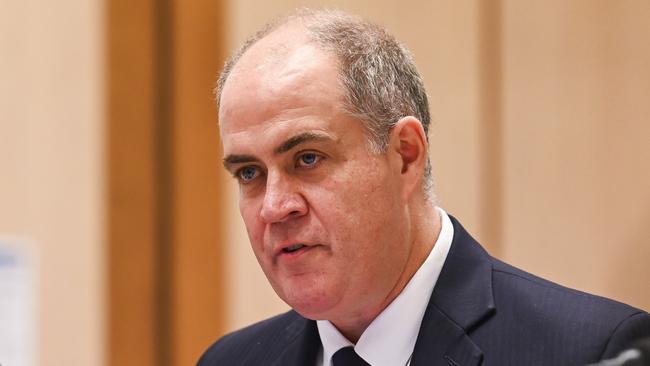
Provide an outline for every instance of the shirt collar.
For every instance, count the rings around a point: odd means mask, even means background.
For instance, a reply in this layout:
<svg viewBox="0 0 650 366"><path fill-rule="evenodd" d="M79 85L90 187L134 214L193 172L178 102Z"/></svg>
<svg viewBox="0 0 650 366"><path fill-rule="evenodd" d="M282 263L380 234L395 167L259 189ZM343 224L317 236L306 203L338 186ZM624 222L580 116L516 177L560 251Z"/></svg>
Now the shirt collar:
<svg viewBox="0 0 650 366"><path fill-rule="evenodd" d="M356 345L352 343L343 336L333 324L326 320L317 321L318 329L322 344L322 356L318 364L325 366L330 366L333 354L341 348L348 346L354 346L357 353L365 360L373 366L384 366L407 365L414 349L421 322L432 292L441 271L450 248L454 232L453 226L446 212L440 208L436 207L441 219L441 229L436 243L426 259L402 291L373 321L363 333Z"/></svg>

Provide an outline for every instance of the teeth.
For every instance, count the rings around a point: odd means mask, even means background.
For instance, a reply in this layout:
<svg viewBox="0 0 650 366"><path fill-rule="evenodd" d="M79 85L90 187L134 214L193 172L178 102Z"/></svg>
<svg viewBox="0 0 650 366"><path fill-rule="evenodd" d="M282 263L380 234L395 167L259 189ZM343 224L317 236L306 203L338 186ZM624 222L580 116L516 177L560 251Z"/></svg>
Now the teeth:
<svg viewBox="0 0 650 366"><path fill-rule="evenodd" d="M302 248L305 245L301 244L296 244L289 247L285 248L284 249L285 252L290 253Z"/></svg>

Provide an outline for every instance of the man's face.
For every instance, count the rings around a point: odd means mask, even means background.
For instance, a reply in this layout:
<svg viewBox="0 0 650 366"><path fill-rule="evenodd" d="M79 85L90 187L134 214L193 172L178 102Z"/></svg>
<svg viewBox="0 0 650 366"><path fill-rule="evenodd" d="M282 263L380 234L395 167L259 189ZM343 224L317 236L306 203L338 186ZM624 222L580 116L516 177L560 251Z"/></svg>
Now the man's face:
<svg viewBox="0 0 650 366"><path fill-rule="evenodd" d="M401 164L390 154L375 155L368 151L366 134L361 122L342 110L343 91L340 85L335 58L305 42L283 50L274 43L283 38L282 32L276 32L259 42L242 57L228 79L221 98L220 125L226 167L240 183L239 208L247 229L253 250L266 276L279 296L302 315L314 319L333 319L344 316L361 316L382 306L404 272L408 257L410 241L405 228L408 219L400 175Z"/></svg>

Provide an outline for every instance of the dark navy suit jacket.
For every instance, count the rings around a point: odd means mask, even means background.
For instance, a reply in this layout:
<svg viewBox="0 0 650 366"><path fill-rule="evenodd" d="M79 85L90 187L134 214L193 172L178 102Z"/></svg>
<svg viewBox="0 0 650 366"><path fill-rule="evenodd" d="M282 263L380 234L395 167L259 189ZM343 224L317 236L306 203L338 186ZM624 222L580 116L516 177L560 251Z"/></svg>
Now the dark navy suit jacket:
<svg viewBox="0 0 650 366"><path fill-rule="evenodd" d="M412 366L431 365L450 366L580 366L614 356L636 339L650 336L650 314L627 305L560 286L522 271L493 258L452 218L454 237L449 253L424 315L411 362ZM306 319L293 311L283 314L224 336L209 348L198 362L198 366L235 365L260 366L314 366L320 343L315 321Z"/></svg>

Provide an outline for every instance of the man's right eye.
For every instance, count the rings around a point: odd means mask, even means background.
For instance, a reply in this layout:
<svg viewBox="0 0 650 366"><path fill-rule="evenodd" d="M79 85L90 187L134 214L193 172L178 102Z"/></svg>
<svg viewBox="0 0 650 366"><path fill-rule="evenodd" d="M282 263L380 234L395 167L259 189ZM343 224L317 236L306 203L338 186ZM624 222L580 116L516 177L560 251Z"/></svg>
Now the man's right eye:
<svg viewBox="0 0 650 366"><path fill-rule="evenodd" d="M242 168L236 172L236 176L241 182L246 183L250 182L256 178L260 173L258 167L248 166Z"/></svg>

